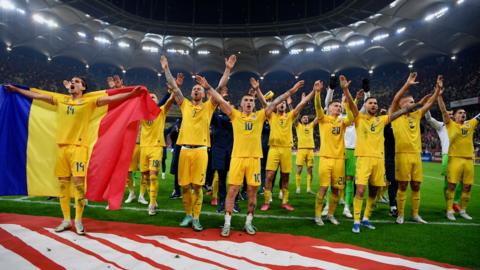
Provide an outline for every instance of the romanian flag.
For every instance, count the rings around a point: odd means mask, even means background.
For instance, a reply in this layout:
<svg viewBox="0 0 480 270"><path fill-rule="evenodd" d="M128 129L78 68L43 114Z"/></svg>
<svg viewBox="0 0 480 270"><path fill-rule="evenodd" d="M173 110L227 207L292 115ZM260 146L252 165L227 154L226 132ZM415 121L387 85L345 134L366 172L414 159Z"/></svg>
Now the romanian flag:
<svg viewBox="0 0 480 270"><path fill-rule="evenodd" d="M17 93L7 91L0 84L0 195L59 196L59 189L58 180L54 174L57 152L57 146L55 142L57 126L57 115L55 106L36 100L29 99ZM148 90L142 86L142 93L129 99L96 108L91 119L89 129L89 144L87 175L87 199L94 201L108 201L110 209L119 209L122 201L127 175L141 120L154 120L160 111L148 94ZM132 91L134 87L91 92L84 95L84 97L99 97ZM36 91L51 95L61 95L54 93L31 88L30 91Z"/></svg>

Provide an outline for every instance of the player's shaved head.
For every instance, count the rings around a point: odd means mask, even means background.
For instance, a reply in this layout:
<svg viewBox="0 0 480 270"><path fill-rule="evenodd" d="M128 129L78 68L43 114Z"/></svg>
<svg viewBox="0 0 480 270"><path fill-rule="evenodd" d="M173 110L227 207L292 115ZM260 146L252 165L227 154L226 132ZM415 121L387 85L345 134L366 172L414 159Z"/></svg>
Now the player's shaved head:
<svg viewBox="0 0 480 270"><path fill-rule="evenodd" d="M205 96L205 90L201 85L197 84L192 87L191 95L192 99L193 100L197 102L202 101Z"/></svg>

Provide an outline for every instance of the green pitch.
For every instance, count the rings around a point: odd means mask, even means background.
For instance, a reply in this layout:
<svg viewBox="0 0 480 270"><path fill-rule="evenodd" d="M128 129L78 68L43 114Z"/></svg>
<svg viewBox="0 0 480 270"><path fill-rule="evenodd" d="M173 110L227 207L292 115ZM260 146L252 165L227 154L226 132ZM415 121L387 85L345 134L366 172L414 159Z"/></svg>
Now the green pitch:
<svg viewBox="0 0 480 270"><path fill-rule="evenodd" d="M422 186L420 215L431 224L426 225L409 223L401 225L394 224L394 219L388 216L388 205L378 203L371 219L377 230L362 229L361 233L357 235L351 232L353 221L342 216L343 206L339 205L336 215L341 224L337 226L327 223L322 227L316 226L313 220L315 195L305 193L306 185L305 169L302 181L302 194L295 194L295 178L292 172L290 179L290 201L296 210L290 213L280 207L278 196L278 179L277 179L271 208L266 214L258 210L263 202L263 196L258 195L258 205L254 225L261 231L288 233L296 235L305 235L324 239L330 241L347 243L375 250L397 253L408 256L421 257L437 261L473 268L480 268L480 198L480 166L475 167L475 180L468 212L474 219L469 221L457 216L457 222L449 222L444 216L443 181L440 177L440 163L424 163L424 182ZM149 224L168 226L177 226L183 216L181 199L172 200L168 198L173 188L173 176L167 173L166 181L160 179L158 200L159 210L157 216L149 217L145 206L138 203L123 204L124 209L117 211L105 211L105 203L96 203L90 202L84 213L84 217L102 220ZM0 201L0 212L61 217L61 212L57 201L48 201L42 197L21 198L15 197L2 197ZM204 205L202 210L201 223L206 228L218 228L223 225L223 215L215 213L216 207L210 205L211 197L204 194ZM240 201L241 213L233 215L232 224L234 231L243 229L244 217L247 206L245 201ZM314 170L313 191L318 189L318 158ZM406 208L407 222L410 209L408 198ZM169 166L171 155L169 151L167 165ZM138 180L136 184L137 192L139 185Z"/></svg>

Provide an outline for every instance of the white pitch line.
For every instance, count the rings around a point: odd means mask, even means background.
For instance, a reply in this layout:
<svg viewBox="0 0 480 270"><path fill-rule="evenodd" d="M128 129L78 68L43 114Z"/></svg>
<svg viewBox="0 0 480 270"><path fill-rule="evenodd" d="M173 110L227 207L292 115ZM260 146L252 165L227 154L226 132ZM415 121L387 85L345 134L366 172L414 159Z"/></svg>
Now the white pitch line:
<svg viewBox="0 0 480 270"><path fill-rule="evenodd" d="M22 197L13 199L13 200L18 201L20 201L25 200L29 198L29 196L24 196Z"/></svg>
<svg viewBox="0 0 480 270"><path fill-rule="evenodd" d="M255 218L266 219L293 220L314 220L314 217L290 216L267 215L263 214L259 214L254 216ZM472 223L450 222L430 222L427 224L419 224L416 222L410 221L406 221L403 223L410 224L416 224L424 226L433 225L456 226L470 226L475 227L480 226L480 223ZM8 199L0 197L0 201L14 201L18 202L27 203L49 205L58 205L58 202L44 201L39 201L25 200L17 201L14 199ZM177 213L184 214L184 210L162 209L157 209L157 212L170 213ZM123 207L119 210L125 210L143 212L147 212L146 208L128 207ZM208 211L202 211L201 214L208 216L224 216L224 213L220 213ZM391 223L395 223L393 219L391 220L371 220L371 222L385 224ZM87 208L100 208L104 209L106 207L103 205L88 205ZM352 221L352 219L341 218L337 218L338 220L343 221L347 223ZM242 217L246 217L246 214L235 214L235 216Z"/></svg>
<svg viewBox="0 0 480 270"><path fill-rule="evenodd" d="M430 175L424 175L426 174L422 175L426 178L435 179L440 181L444 181L444 179L443 178ZM477 184L473 183L472 186L480 187L480 184Z"/></svg>

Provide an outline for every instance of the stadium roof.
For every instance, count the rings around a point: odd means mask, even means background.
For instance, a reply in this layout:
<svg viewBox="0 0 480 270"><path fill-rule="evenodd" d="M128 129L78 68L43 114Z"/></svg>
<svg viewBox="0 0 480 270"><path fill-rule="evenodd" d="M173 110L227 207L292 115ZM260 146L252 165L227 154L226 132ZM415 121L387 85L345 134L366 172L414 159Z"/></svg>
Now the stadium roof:
<svg viewBox="0 0 480 270"><path fill-rule="evenodd" d="M177 1L75 0L0 0L0 37L9 49L21 46L36 49L51 58L62 56L75 58L90 66L99 62L112 64L126 70L139 67L160 71L159 56L166 53L172 60L172 67L194 73L209 71L223 72L225 56L234 53L240 55L235 72L248 71L263 75L273 71L282 70L295 74L310 70L321 70L335 72L347 68L373 69L386 63L397 62L408 64L428 56L437 54L452 55L480 41L480 25L476 16L480 13L480 2L472 0L440 1L436 0L356 1L279 1L258 0L242 1L216 0L217 8L210 3L206 10L215 10L204 14L199 4L207 1ZM258 3L276 9L265 13L268 19L262 19L257 9L262 10ZM293 15L289 16L284 9L289 7ZM177 15L183 10L189 10L186 15ZM219 21L211 20L212 15L218 17ZM236 8L241 11L235 13L230 10ZM132 8L131 2L138 3Z"/></svg>

